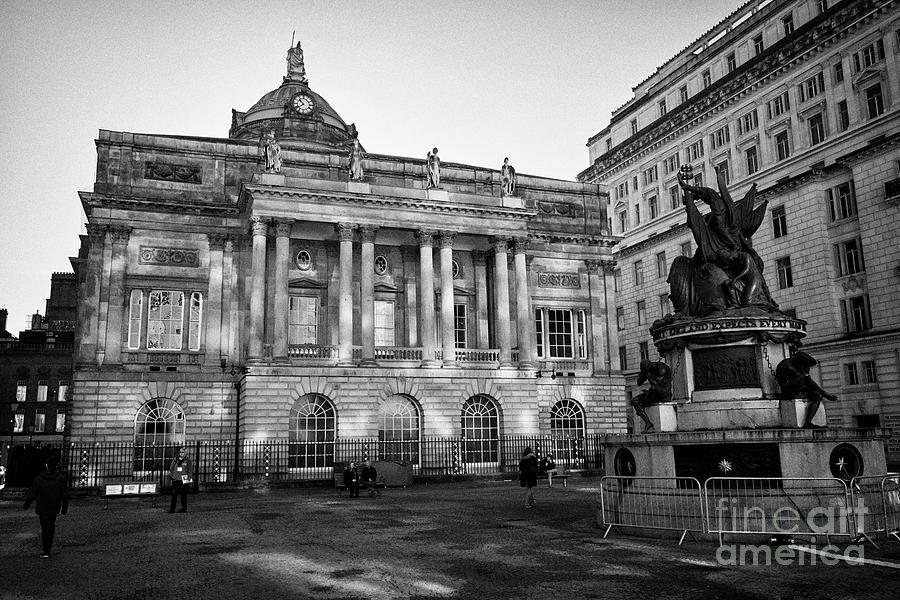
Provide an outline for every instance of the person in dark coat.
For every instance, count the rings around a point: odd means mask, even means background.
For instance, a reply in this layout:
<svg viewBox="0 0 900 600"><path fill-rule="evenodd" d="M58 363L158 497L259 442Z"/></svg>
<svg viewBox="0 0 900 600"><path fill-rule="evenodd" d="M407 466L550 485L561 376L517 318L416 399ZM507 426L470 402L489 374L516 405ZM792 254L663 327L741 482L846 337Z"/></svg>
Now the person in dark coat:
<svg viewBox="0 0 900 600"><path fill-rule="evenodd" d="M28 509L32 502L36 501L35 512L39 517L41 526L43 551L40 558L49 558L55 533L55 525L58 513L67 514L69 500L65 473L58 469L59 465L59 457L53 453L46 461L47 470L35 478L25 499L24 510Z"/></svg>
<svg viewBox="0 0 900 600"><path fill-rule="evenodd" d="M362 470L361 477L363 484L368 488L370 496L375 496L377 491L376 487L377 475L377 470L369 461L365 461L365 464Z"/></svg>
<svg viewBox="0 0 900 600"><path fill-rule="evenodd" d="M538 460L530 447L526 447L523 451L519 464L520 478L520 486L526 488L526 492L524 500L525 508L530 509L535 506L534 489L537 482Z"/></svg>
<svg viewBox="0 0 900 600"><path fill-rule="evenodd" d="M350 462L348 466L345 468L344 475L344 484L348 491L350 497L359 497L359 474L357 470L355 462Z"/></svg>
<svg viewBox="0 0 900 600"><path fill-rule="evenodd" d="M183 513L187 512L187 492L188 486L191 480L192 470L192 464L190 459L187 455L186 448L179 448L177 457L172 462L170 468L170 477L172 481L172 487L170 507L169 512L174 514L177 496L180 496L181 504L181 508L179 512Z"/></svg>

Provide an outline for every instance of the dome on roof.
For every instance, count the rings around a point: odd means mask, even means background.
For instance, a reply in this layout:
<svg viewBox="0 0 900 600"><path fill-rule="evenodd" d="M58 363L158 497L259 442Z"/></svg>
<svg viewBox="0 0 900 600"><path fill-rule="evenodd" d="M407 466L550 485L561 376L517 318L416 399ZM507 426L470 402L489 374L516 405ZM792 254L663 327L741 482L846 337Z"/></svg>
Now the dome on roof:
<svg viewBox="0 0 900 600"><path fill-rule="evenodd" d="M265 94L246 112L232 111L232 124L229 138L258 140L264 134L274 129L279 141L288 147L305 147L313 149L344 149L352 143L353 137L346 123L322 96L310 89L307 79L299 43L288 51L288 71L279 87Z"/></svg>

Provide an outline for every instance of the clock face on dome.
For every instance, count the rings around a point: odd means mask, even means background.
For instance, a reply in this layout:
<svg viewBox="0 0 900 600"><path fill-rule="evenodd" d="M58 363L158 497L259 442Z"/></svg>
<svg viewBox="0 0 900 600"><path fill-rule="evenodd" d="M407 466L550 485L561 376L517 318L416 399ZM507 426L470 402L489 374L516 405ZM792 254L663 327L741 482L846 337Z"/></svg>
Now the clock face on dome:
<svg viewBox="0 0 900 600"><path fill-rule="evenodd" d="M311 113L314 109L314 100L308 95L302 92L294 95L291 100L291 105L294 111L300 114L307 115Z"/></svg>

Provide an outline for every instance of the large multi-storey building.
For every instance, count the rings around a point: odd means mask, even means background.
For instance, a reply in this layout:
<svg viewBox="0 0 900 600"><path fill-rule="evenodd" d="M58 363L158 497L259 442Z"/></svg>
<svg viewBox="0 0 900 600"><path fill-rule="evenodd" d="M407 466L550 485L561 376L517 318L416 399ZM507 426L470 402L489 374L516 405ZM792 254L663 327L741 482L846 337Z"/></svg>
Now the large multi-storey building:
<svg viewBox="0 0 900 600"><path fill-rule="evenodd" d="M370 153L362 159L362 175L348 157L358 140L355 132L308 83L298 46L289 53L288 76L246 112L233 111L230 137L221 139L99 131L96 184L80 195L89 224L76 265L80 291L71 440L133 442L140 447L206 439L280 440L289 444L291 468L326 467L334 462L334 443L341 438L363 438L393 443L380 449L378 458L403 458L428 467L418 445L427 435L466 439L462 461L497 464L501 435L555 433L575 439L593 433L625 431L622 378L617 369L615 325L606 305L612 304L611 248L617 240L607 232L604 186L521 175L503 195L500 170L443 162L436 187L427 185L425 161Z"/></svg>
<svg viewBox="0 0 900 600"><path fill-rule="evenodd" d="M821 361L816 378L841 399L826 406L829 424L866 427L885 426L900 431L900 253L895 231L900 227L900 14L894 1L757 0L746 3L636 86L634 98L613 113L610 124L588 140L591 165L578 178L610 187L609 228L624 238L616 253L616 324L621 342L617 354L632 390L641 358L657 358L648 329L654 320L672 311L666 279L674 256L692 254L696 246L688 229L676 176L680 166L690 164L706 186L716 187L717 173L722 171L734 199L742 198L752 184L758 185L757 202L768 201L768 217L753 240L765 264L764 275L780 308L809 322L805 349ZM889 460L900 463L900 437L889 446Z"/></svg>

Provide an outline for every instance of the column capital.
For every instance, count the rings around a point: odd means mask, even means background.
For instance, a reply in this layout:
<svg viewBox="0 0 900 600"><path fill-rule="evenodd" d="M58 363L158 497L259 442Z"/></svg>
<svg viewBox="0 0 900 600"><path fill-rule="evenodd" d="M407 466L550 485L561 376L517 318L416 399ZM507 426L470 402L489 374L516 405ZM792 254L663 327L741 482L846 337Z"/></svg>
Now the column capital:
<svg viewBox="0 0 900 600"><path fill-rule="evenodd" d="M515 254L523 254L527 251L529 244L530 239L526 236L527 237L517 237L512 239L513 249Z"/></svg>
<svg viewBox="0 0 900 600"><path fill-rule="evenodd" d="M360 225L359 228L360 237L362 242L370 243L374 243L378 231L380 227L376 225Z"/></svg>
<svg viewBox="0 0 900 600"><path fill-rule="evenodd" d="M335 230L338 235L339 240L342 242L354 240L355 233L358 227L356 224L346 223L337 223L335 226Z"/></svg>
<svg viewBox="0 0 900 600"><path fill-rule="evenodd" d="M617 261L610 259L605 260L601 260L600 263L601 267L606 274L614 274L618 267Z"/></svg>
<svg viewBox="0 0 900 600"><path fill-rule="evenodd" d="M104 242L106 234L108 229L108 225L103 225L87 223L86 228L89 238L91 242Z"/></svg>
<svg viewBox="0 0 900 600"><path fill-rule="evenodd" d="M266 236L268 231L268 221L262 217L256 216L250 217L252 236Z"/></svg>
<svg viewBox="0 0 900 600"><path fill-rule="evenodd" d="M288 237L290 234L291 228L294 222L294 219L277 219L273 221L274 225L275 233L277 237Z"/></svg>
<svg viewBox="0 0 900 600"><path fill-rule="evenodd" d="M133 228L129 226L121 226L117 225L115 226L110 226L109 229L113 242L118 242L127 243L130 237L131 232Z"/></svg>
<svg viewBox="0 0 900 600"><path fill-rule="evenodd" d="M488 239L495 253L507 253L509 239L508 237L500 236L493 236Z"/></svg>
<svg viewBox="0 0 900 600"><path fill-rule="evenodd" d="M226 242L229 241L229 235L221 233L211 233L207 235L209 244L210 250L223 250Z"/></svg>
<svg viewBox="0 0 900 600"><path fill-rule="evenodd" d="M589 273L594 274L599 273L601 265L601 261L596 259L585 259L584 262L586 266Z"/></svg>
<svg viewBox="0 0 900 600"><path fill-rule="evenodd" d="M419 229L415 234L416 239L419 241L419 247L434 246L434 238L437 232L431 230Z"/></svg>
<svg viewBox="0 0 900 600"><path fill-rule="evenodd" d="M456 232L448 231L439 231L440 247L443 248L453 248L453 243L457 234Z"/></svg>

